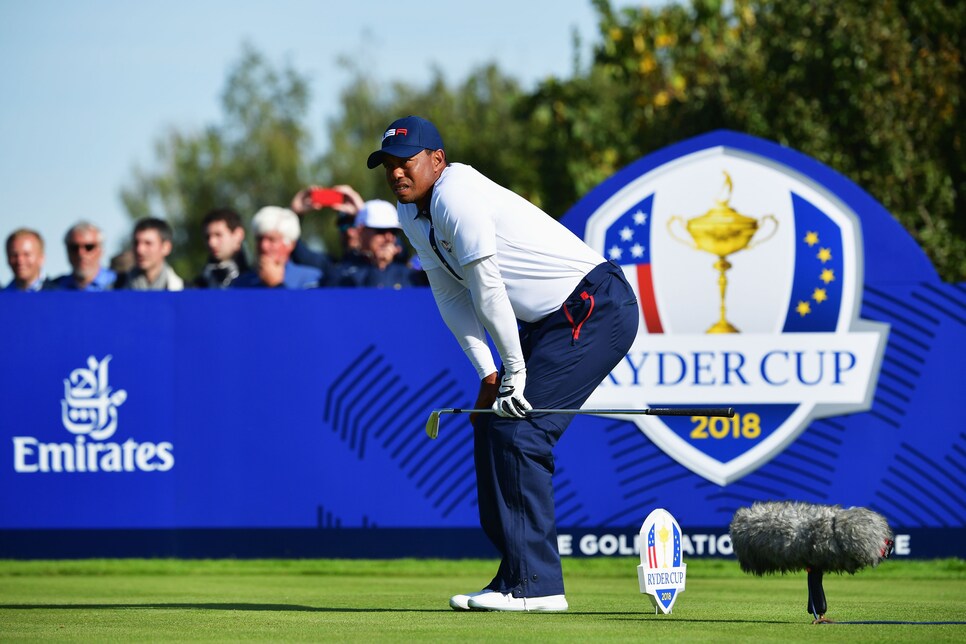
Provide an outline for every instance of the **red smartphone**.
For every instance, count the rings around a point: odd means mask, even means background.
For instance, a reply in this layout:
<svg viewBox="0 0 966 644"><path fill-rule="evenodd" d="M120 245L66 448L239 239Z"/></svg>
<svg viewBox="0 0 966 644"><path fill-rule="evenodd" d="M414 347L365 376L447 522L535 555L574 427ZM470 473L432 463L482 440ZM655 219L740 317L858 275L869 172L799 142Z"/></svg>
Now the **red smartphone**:
<svg viewBox="0 0 966 644"><path fill-rule="evenodd" d="M345 202L345 195L338 190L326 188L312 189L310 193L310 200L313 206L318 207L328 207Z"/></svg>

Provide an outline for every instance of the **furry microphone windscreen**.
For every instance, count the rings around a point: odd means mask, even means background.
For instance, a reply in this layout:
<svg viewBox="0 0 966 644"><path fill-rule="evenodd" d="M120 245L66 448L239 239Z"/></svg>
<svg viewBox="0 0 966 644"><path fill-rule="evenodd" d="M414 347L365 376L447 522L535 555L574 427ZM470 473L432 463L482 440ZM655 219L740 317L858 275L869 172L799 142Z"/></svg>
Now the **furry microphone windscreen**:
<svg viewBox="0 0 966 644"><path fill-rule="evenodd" d="M867 566L876 566L891 553L893 534L885 518L877 513L865 508L855 507L844 509L840 506L819 505L802 502L758 502L747 508L741 508L736 512L730 525L730 537L742 571L759 575L790 572L806 569L815 569L827 572L854 572Z"/></svg>

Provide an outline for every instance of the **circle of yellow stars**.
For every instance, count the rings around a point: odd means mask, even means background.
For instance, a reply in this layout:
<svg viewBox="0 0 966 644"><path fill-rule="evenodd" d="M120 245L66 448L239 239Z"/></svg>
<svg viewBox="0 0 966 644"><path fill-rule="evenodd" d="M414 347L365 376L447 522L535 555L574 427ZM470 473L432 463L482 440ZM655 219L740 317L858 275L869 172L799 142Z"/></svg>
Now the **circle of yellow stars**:
<svg viewBox="0 0 966 644"><path fill-rule="evenodd" d="M819 246L820 242L817 232L808 231L803 240L810 248L814 248L817 244L819 247L816 257L824 264L832 259L831 249ZM816 287L813 291L811 299L817 304L820 304L828 299L827 288ZM796 312L803 317L812 312L811 300L800 300L795 308ZM835 280L834 270L828 268L823 268L819 276L819 280L823 282L826 286L830 283Z"/></svg>

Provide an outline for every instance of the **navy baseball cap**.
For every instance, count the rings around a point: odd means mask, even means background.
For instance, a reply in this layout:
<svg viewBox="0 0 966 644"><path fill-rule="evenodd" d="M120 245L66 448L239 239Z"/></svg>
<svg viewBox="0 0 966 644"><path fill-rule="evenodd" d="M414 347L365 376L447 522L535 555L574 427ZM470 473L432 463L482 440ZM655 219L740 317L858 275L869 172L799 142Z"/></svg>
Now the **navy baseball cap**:
<svg viewBox="0 0 966 644"><path fill-rule="evenodd" d="M436 127L430 121L413 115L395 120L384 133L381 148L370 154L367 163L368 169L374 169L382 163L385 154L407 159L422 151L427 149L431 150L444 149L443 141Z"/></svg>

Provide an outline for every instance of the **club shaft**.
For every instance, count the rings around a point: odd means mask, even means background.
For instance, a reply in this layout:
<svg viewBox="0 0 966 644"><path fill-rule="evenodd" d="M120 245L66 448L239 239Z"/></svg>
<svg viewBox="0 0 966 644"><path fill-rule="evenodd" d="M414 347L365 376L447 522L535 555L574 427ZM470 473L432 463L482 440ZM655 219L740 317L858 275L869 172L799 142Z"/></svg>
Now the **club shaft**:
<svg viewBox="0 0 966 644"><path fill-rule="evenodd" d="M729 407L722 408L704 407L702 408L656 408L634 409L530 409L527 414L558 414L637 415L668 416L697 416L734 417L734 409ZM478 409L447 408L433 410L426 424L426 433L432 439L438 438L439 422L441 414L456 414L497 413L493 408Z"/></svg>
<svg viewBox="0 0 966 644"><path fill-rule="evenodd" d="M635 409L533 409L527 412L533 414L540 413L573 414L623 415L627 414L636 415L675 416L707 416L734 417L734 409L729 407L725 408L701 407L703 408L657 408ZM492 408L479 409L447 408L436 410L441 414L488 413L497 413Z"/></svg>

